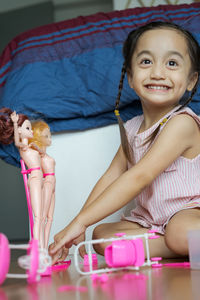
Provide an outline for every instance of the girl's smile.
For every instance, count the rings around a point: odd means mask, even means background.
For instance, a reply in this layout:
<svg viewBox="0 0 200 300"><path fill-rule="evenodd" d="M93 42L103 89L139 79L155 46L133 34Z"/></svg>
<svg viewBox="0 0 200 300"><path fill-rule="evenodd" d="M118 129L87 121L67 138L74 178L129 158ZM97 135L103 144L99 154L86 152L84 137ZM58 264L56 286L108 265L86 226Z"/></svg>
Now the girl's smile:
<svg viewBox="0 0 200 300"><path fill-rule="evenodd" d="M139 38L132 60L131 70L128 74L129 85L136 91L141 100L143 108L146 107L156 107L165 106L170 109L177 105L187 89L191 91L196 81L194 77L190 76L191 70L191 64L186 41L184 37L179 33L172 29L162 29L158 29L150 30L146 32Z"/></svg>
<svg viewBox="0 0 200 300"><path fill-rule="evenodd" d="M151 91L154 92L158 91L161 92L165 92L169 90L170 88L169 86L163 85L149 84L144 87L147 88L151 93Z"/></svg>

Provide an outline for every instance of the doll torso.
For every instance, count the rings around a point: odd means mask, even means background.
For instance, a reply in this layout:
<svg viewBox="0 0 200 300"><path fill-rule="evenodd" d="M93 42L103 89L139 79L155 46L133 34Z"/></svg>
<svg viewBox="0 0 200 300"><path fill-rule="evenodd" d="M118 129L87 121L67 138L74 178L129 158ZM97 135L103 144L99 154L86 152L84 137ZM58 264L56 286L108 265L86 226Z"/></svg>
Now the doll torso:
<svg viewBox="0 0 200 300"><path fill-rule="evenodd" d="M43 173L55 173L55 160L47 154L45 154L42 158L41 162Z"/></svg>
<svg viewBox="0 0 200 300"><path fill-rule="evenodd" d="M26 165L29 169L31 168L40 167L41 165L41 159L39 154L38 151L31 149L28 145L27 148L23 148L19 149L20 155L22 159L23 159Z"/></svg>

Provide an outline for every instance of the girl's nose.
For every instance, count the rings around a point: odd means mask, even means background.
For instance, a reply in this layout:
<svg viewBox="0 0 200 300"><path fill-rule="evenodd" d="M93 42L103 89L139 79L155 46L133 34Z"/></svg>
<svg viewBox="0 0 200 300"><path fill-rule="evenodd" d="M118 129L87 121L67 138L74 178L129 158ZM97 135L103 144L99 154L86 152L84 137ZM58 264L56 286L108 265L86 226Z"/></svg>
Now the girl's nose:
<svg viewBox="0 0 200 300"><path fill-rule="evenodd" d="M153 79L157 79L157 80L161 79L165 79L165 76L166 78L164 67L159 64L154 64L151 69L151 78Z"/></svg>

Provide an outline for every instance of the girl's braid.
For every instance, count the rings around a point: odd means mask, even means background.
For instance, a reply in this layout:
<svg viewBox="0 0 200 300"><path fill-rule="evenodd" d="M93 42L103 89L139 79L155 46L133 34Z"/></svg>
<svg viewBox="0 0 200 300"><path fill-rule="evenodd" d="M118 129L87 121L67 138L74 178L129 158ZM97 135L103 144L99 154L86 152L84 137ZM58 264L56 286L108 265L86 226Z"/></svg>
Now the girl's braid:
<svg viewBox="0 0 200 300"><path fill-rule="evenodd" d="M115 114L117 118L119 126L121 139L122 148L129 162L133 164L132 153L132 152L126 133L126 129L125 131L124 125L119 113L119 106L121 95L122 90L123 88L123 84L126 72L125 63L122 65L121 76L119 84L118 93L115 105Z"/></svg>
<svg viewBox="0 0 200 300"><path fill-rule="evenodd" d="M118 93L115 105L115 110L118 110L119 109L119 105L121 96L121 94L123 87L123 83L126 72L125 64L124 62L122 68L121 72L121 76L118 89Z"/></svg>

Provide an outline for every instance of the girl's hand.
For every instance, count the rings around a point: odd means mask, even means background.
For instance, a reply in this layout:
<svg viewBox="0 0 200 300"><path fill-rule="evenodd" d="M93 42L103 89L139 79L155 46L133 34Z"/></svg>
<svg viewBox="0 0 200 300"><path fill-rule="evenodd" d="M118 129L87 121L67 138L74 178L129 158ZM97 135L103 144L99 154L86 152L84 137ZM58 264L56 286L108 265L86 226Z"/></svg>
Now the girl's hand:
<svg viewBox="0 0 200 300"><path fill-rule="evenodd" d="M81 234L77 239L75 239L73 244L76 245L77 245L81 242L85 241L85 233ZM82 258L84 258L84 254L85 255L87 254L85 248L85 247L83 244L80 248L79 246L79 253Z"/></svg>
<svg viewBox="0 0 200 300"><path fill-rule="evenodd" d="M12 123L17 123L19 118L19 117L16 113L16 111L14 111L10 116L12 121L14 122Z"/></svg>
<svg viewBox="0 0 200 300"><path fill-rule="evenodd" d="M75 245L81 241L83 241L86 228L83 224L82 225L76 217L70 224L57 234L54 237L54 243L52 243L49 247L49 254L51 255L52 259L52 264L54 264L57 262L64 260L68 254L69 250L73 244ZM83 249L82 252L84 253Z"/></svg>

